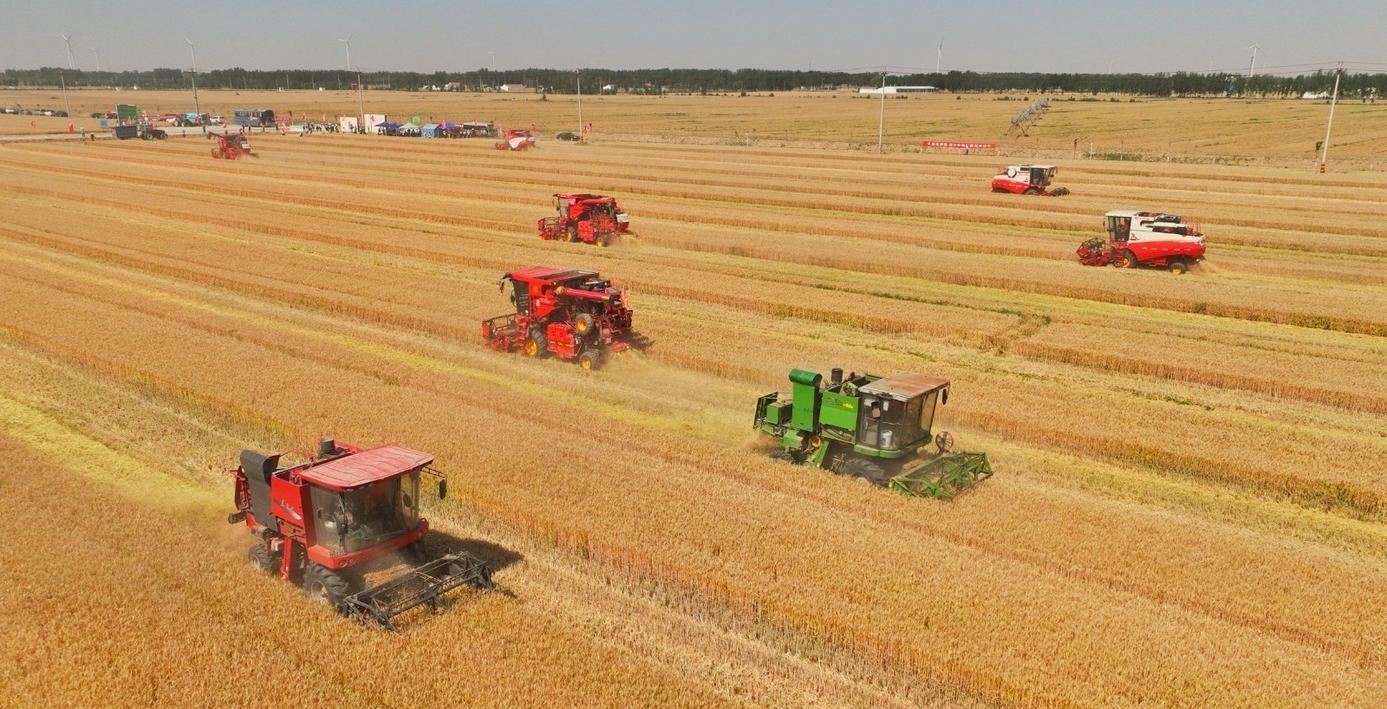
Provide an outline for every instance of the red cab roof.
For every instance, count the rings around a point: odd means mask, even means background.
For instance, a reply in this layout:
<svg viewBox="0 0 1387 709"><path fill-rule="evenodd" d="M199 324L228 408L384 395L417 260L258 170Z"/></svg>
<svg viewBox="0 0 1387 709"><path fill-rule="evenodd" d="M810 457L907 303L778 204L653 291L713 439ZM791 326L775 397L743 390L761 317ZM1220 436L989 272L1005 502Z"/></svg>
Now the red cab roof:
<svg viewBox="0 0 1387 709"><path fill-rule="evenodd" d="M595 272L590 271L560 268L549 266L535 266L521 270L512 272L508 275L523 281L553 281L566 280L576 277L588 277L597 276Z"/></svg>
<svg viewBox="0 0 1387 709"><path fill-rule="evenodd" d="M339 491L357 487L389 478L424 466L434 462L430 454L398 445L389 445L360 451L300 470L299 477L312 484Z"/></svg>

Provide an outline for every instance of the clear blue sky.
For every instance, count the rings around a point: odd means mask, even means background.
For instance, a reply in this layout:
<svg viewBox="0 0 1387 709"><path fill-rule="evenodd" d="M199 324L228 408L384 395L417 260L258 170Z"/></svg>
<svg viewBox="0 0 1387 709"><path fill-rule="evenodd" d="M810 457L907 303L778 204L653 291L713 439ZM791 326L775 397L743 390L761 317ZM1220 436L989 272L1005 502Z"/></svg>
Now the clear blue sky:
<svg viewBox="0 0 1387 709"><path fill-rule="evenodd" d="M1258 65L1281 66L1342 59L1387 64L1387 0L1348 0L1240 2L1194 1L1098 2L1094 0L936 2L885 0L873 2L685 0L582 2L471 0L392 2L352 0L98 2L94 0L0 0L0 67L64 66L67 60L60 34L71 33L77 67L94 69L96 46L104 69L188 66L186 35L198 43L199 68L331 68L344 66L343 46L334 39L351 35L354 62L364 68L383 70L462 70L489 65L493 52L497 68L656 67L845 69L883 65L934 68L936 43L944 41L944 69L1060 71L1113 71L1246 70L1251 43L1262 47Z"/></svg>

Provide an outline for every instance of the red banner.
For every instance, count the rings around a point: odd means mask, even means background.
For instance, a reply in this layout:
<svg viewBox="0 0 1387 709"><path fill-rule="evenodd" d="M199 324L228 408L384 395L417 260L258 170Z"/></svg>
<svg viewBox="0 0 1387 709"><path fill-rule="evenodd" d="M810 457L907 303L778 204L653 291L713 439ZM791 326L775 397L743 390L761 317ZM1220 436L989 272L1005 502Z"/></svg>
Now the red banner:
<svg viewBox="0 0 1387 709"><path fill-rule="evenodd" d="M923 147L934 148L978 149L995 149L998 145L994 143L969 142L957 141L926 140L922 142Z"/></svg>

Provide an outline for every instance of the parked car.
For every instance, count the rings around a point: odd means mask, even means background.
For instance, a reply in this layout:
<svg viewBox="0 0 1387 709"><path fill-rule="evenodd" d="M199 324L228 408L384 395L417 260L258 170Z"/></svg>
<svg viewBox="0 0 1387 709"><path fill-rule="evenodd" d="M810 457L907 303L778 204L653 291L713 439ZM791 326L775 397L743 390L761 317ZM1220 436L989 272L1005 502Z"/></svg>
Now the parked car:
<svg viewBox="0 0 1387 709"><path fill-rule="evenodd" d="M557 140L572 142L576 142L580 141L580 136L573 132L565 131L557 134L556 137Z"/></svg>

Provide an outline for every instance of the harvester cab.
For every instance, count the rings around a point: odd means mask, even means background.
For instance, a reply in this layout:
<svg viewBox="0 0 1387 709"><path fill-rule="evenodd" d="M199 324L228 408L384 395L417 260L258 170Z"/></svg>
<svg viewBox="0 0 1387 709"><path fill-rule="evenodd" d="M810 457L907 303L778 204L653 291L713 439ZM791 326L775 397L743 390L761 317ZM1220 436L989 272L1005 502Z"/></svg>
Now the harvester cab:
<svg viewBox="0 0 1387 709"><path fill-rule="evenodd" d="M585 369L598 368L610 353L646 347L650 341L632 331L633 314L627 304L626 293L592 271L539 266L502 275L499 285L503 292L508 284L514 313L495 317L482 322L482 335L488 347L505 352L519 351L530 357L539 357L551 354L563 360L576 362Z"/></svg>
<svg viewBox="0 0 1387 709"><path fill-rule="evenodd" d="M1017 194L1055 196L1063 196L1071 193L1067 188L1061 187L1051 189L1050 187L1057 173L1057 168L1052 165L1012 165L1005 168L993 178L991 185L993 191Z"/></svg>
<svg viewBox="0 0 1387 709"><path fill-rule="evenodd" d="M1095 238L1083 242L1077 250L1080 262L1085 265L1101 266L1110 264L1126 268L1146 267L1167 268L1174 274L1183 274L1193 265L1204 259L1206 247L1204 234L1197 225L1186 223L1179 216L1151 211L1115 210L1105 214L1106 238Z"/></svg>
<svg viewBox="0 0 1387 709"><path fill-rule="evenodd" d="M946 432L933 433L936 407L948 402L949 380L919 374L903 373L886 377L851 373L844 377L842 369L834 369L827 384L821 374L798 369L789 372L793 391L788 399L776 391L758 398L753 428L777 439L781 447L771 457L797 464L810 465L908 494L948 499L993 472L985 453L952 453L953 436Z"/></svg>
<svg viewBox="0 0 1387 709"><path fill-rule="evenodd" d="M615 198L603 195L584 193L559 193L554 195L556 216L538 220L537 227L540 239L579 242L607 246L620 234L629 230L629 215L619 207Z"/></svg>
<svg viewBox="0 0 1387 709"><path fill-rule="evenodd" d="M465 584L483 590L492 587L489 568L480 560L460 551L425 561L421 541L430 528L427 520L419 515L421 476L436 477L439 500L447 496L446 479L430 466L434 459L427 453L396 445L365 449L324 439L315 453L293 452L267 455L249 450L242 451L235 471L234 503L236 510L227 521L245 524L258 540L249 550L249 558L261 570L300 585L314 598L353 618L395 630L394 617L425 603L436 610L444 607L443 594ZM364 582L364 573L395 563L402 554L420 564L369 589ZM281 459L290 454L306 461L282 468Z"/></svg>

